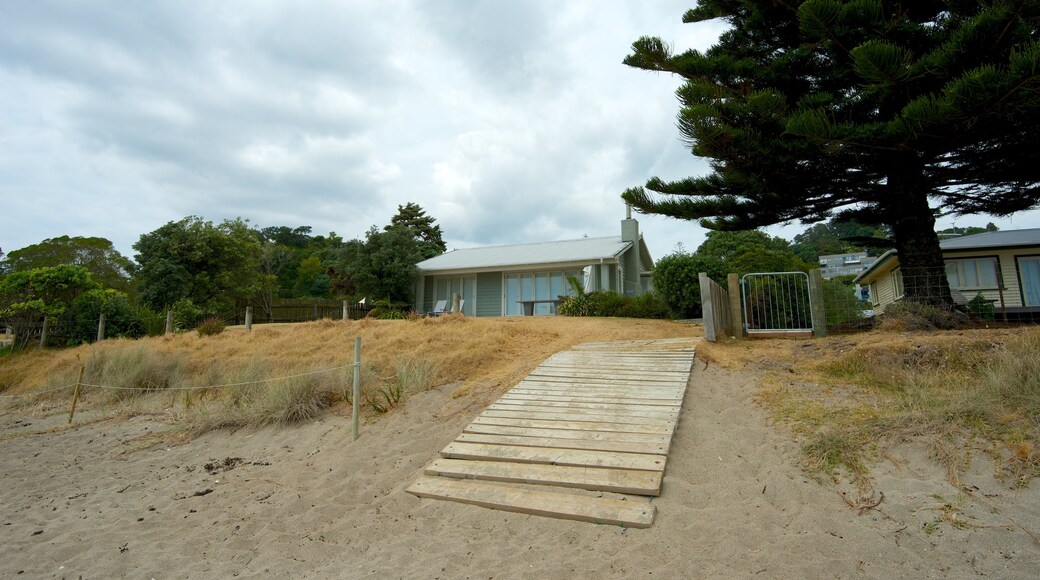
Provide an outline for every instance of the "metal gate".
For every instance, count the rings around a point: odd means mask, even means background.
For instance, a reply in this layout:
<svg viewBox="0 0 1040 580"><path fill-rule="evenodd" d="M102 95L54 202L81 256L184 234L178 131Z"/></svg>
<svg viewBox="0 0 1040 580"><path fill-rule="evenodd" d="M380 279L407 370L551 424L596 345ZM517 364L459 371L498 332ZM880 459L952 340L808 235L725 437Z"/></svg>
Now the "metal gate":
<svg viewBox="0 0 1040 580"><path fill-rule="evenodd" d="M808 273L800 272L775 272L771 273L746 273L741 279L741 291L745 328L748 334L765 333L811 333L813 329L813 322L809 281Z"/></svg>

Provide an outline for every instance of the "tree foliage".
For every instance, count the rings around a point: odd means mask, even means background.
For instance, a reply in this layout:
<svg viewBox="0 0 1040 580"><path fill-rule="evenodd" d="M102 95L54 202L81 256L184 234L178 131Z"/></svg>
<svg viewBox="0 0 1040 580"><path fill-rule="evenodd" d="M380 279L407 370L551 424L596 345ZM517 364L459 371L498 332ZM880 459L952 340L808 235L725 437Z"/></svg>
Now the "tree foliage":
<svg viewBox="0 0 1040 580"><path fill-rule="evenodd" d="M731 26L709 50L673 54L661 39L644 37L635 42L624 64L648 70L674 73L686 80L677 92L681 105L677 124L696 155L710 159L712 173L669 183L657 178L623 193L624 199L642 211L701 221L706 228L738 230L797 220L811 224L832 217L889 225L899 254L907 299L930 303L951 304L930 202L943 213L1009 215L1035 206L1040 200L1040 132L1034 130L1040 120L1040 0L924 0L883 2L879 0L702 0L683 17L688 24L721 18Z"/></svg>
<svg viewBox="0 0 1040 580"><path fill-rule="evenodd" d="M891 242L887 228L860 224L854 221L841 221L833 219L827 222L815 224L793 238L792 243L792 250L802 260L809 263L816 262L823 255L878 251L879 253L891 247Z"/></svg>
<svg viewBox="0 0 1040 580"><path fill-rule="evenodd" d="M392 303L412 303L414 298L414 284L419 274L417 265L423 258L426 248L410 229L403 227L390 227L381 231L374 226L367 233L365 241L356 240L346 243L340 251L334 271L339 279L337 286L357 296L380 300L388 300Z"/></svg>
<svg viewBox="0 0 1040 580"><path fill-rule="evenodd" d="M0 319L5 324L12 327L22 347L28 341L29 329L40 322L45 317L58 317L65 313L76 298L84 293L98 288L98 284L93 280L88 270L84 266L62 265L13 272L0 280Z"/></svg>
<svg viewBox="0 0 1040 580"><path fill-rule="evenodd" d="M46 239L38 243L11 252L5 261L0 262L0 273L5 273L64 265L82 266L86 268L94 280L105 287L128 291L134 264L115 249L111 241L100 237L79 237L61 236L54 238Z"/></svg>
<svg viewBox="0 0 1040 580"><path fill-rule="evenodd" d="M193 215L176 222L170 222L152 232L142 235L133 247L138 252L136 259L139 265L138 277L141 297L146 304L157 309L167 308L181 300L187 299L210 312L217 312L228 309L237 301L249 298L257 290L261 247L256 234L241 220L227 220L217 225Z"/></svg>
<svg viewBox="0 0 1040 580"><path fill-rule="evenodd" d="M395 228L404 228L411 233L418 243L422 257L420 261L436 256L446 251L446 245L442 238L442 232L440 226L435 223L435 218L428 216L418 204L409 202L404 205L398 205L398 213L392 217L389 225L385 226L385 231Z"/></svg>

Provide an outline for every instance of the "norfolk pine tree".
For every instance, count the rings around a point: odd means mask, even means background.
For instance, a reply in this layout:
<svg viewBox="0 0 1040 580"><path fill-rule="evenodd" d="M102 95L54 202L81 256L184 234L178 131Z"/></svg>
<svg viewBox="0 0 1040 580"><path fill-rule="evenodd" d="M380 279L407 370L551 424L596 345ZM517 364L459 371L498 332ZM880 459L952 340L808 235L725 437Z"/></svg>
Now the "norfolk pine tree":
<svg viewBox="0 0 1040 580"><path fill-rule="evenodd" d="M1040 1L927 0L702 0L682 18L688 24L720 18L732 25L708 51L673 54L659 38L642 37L623 63L645 70L671 72L686 80L676 93L681 104L677 125L695 155L710 159L711 174L670 182L652 177L644 187L626 190L621 196L642 211L698 221L709 229L738 230L794 221L811 224L832 217L889 225L900 260L907 299L934 304L951 304L935 227L935 214L987 214L1004 216L1036 206L1040 200Z"/></svg>

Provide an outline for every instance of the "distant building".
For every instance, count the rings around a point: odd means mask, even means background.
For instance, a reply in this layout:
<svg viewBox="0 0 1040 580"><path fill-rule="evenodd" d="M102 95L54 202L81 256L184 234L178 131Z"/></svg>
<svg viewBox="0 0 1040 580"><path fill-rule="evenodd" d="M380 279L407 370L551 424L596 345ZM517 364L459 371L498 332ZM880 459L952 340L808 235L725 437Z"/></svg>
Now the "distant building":
<svg viewBox="0 0 1040 580"><path fill-rule="evenodd" d="M868 268L877 258L869 255L865 252L855 252L842 254L824 255L819 257L819 263L821 267L821 273L823 278L828 280L837 277L851 275L857 275Z"/></svg>

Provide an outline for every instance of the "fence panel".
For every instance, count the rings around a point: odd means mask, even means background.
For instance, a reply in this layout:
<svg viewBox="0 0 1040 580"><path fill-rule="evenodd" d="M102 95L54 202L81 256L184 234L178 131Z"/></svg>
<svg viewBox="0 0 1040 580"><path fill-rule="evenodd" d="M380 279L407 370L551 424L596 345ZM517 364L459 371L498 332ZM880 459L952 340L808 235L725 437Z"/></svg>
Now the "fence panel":
<svg viewBox="0 0 1040 580"><path fill-rule="evenodd" d="M746 329L749 335L769 333L783 334L788 333L810 333L814 330L808 273L800 272L773 272L771 273L746 273L741 279L742 302Z"/></svg>
<svg viewBox="0 0 1040 580"><path fill-rule="evenodd" d="M733 334L733 327L730 315L728 292L704 273L699 273L699 282L701 294L705 336L706 340L716 342L720 336L727 336Z"/></svg>

